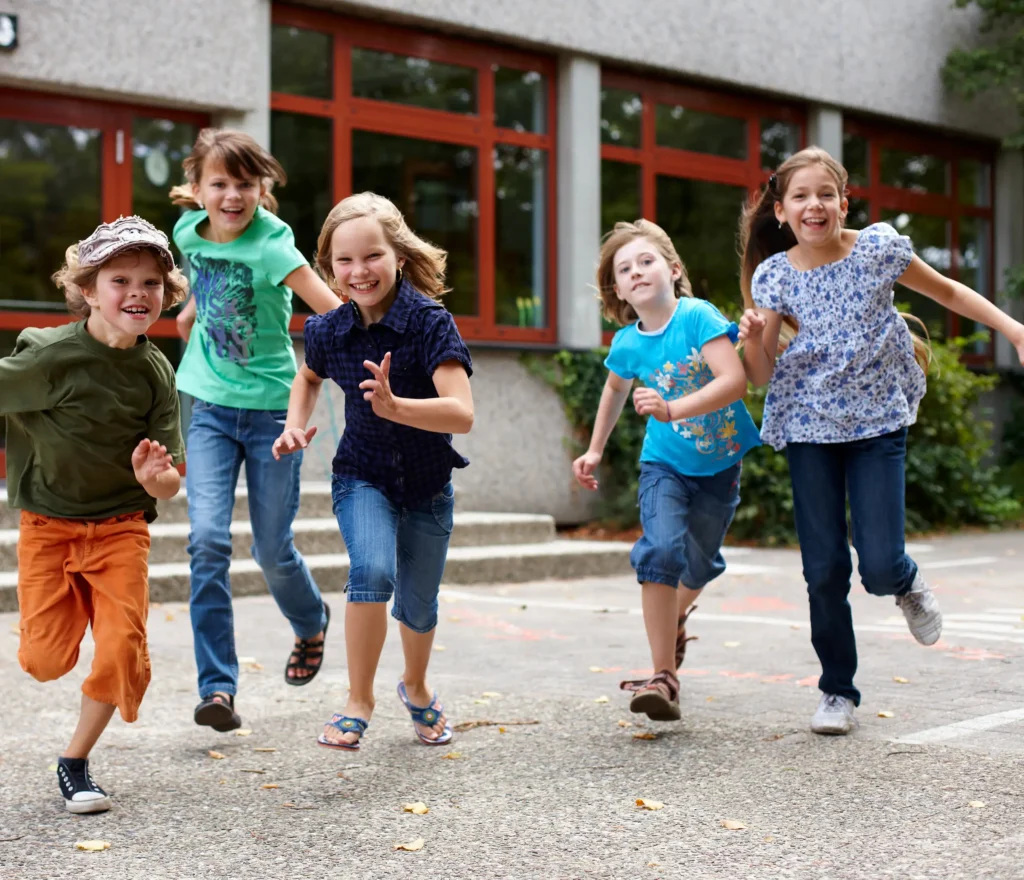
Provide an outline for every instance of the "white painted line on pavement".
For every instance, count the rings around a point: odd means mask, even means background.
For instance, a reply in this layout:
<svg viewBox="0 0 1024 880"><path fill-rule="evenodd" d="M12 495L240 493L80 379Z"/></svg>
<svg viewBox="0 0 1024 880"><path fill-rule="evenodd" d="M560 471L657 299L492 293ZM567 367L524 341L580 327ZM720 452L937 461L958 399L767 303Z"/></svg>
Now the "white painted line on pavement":
<svg viewBox="0 0 1024 880"><path fill-rule="evenodd" d="M1013 710L977 717L925 730L917 733L895 738L894 742L910 744L924 744L940 742L989 730L1019 721L1024 721L1024 707Z"/></svg>
<svg viewBox="0 0 1024 880"><path fill-rule="evenodd" d="M945 560L937 562L928 561L924 566L927 571L938 569L944 569L989 564L998 561L1000 557L986 556L968 558Z"/></svg>
<svg viewBox="0 0 1024 880"><path fill-rule="evenodd" d="M988 610L993 613L1000 614L1019 615L1024 618L1024 608L993 608Z"/></svg>

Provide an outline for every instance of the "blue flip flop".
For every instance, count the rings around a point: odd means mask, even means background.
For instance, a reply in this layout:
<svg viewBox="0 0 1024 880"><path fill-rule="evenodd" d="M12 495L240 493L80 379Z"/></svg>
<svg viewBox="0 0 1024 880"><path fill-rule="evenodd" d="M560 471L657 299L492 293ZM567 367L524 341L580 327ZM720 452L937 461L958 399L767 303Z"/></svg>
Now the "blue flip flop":
<svg viewBox="0 0 1024 880"><path fill-rule="evenodd" d="M359 750L362 736L368 726L369 722L362 718L345 716L340 714L334 714L329 725L344 734L355 733L361 738L354 743L341 743L329 741L321 734L317 739L318 744L330 748L354 751Z"/></svg>
<svg viewBox="0 0 1024 880"><path fill-rule="evenodd" d="M431 746L448 744L452 739L453 733L451 726L446 722L444 732L435 739L423 735L415 725L418 724L429 728L434 726L443 714L443 706L438 701L436 691L434 694L430 705L426 707L419 707L412 704L408 697L405 686L404 681L399 681L397 689L398 695L408 711L414 723L414 729L421 742Z"/></svg>

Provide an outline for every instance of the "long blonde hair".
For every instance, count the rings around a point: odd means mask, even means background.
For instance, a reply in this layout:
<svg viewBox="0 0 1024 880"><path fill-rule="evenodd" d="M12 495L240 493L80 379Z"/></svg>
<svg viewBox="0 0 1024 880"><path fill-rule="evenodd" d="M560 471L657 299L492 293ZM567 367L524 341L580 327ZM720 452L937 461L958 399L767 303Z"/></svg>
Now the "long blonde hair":
<svg viewBox="0 0 1024 880"><path fill-rule="evenodd" d="M104 264L97 266L80 266L78 254L79 243L67 247L64 265L50 277L63 292L69 312L78 318L87 318L91 313L91 307L85 298L84 291L95 288L98 275ZM168 272L163 260L155 249L140 246L136 249L119 251L114 257L149 249L157 256L157 263L162 275L164 287L163 309L167 309L176 304L184 301L188 294L188 283L181 271L176 267Z"/></svg>
<svg viewBox="0 0 1024 880"><path fill-rule="evenodd" d="M193 210L203 209L193 193L193 186L199 185L206 162L210 158L219 161L230 176L240 180L258 178L265 189L260 199L260 205L273 213L277 214L278 202L272 191L275 185L284 186L287 182L287 176L278 161L249 135L241 131L207 128L201 130L189 155L182 161L187 183L173 187L169 193L172 203Z"/></svg>
<svg viewBox="0 0 1024 880"><path fill-rule="evenodd" d="M389 244L399 258L404 259L403 274L418 291L437 301L450 289L445 286L447 252L421 238L410 228L401 212L389 199L372 192L363 192L346 197L330 211L319 234L315 262L318 272L332 290L339 293L332 268L331 239L337 228L347 221L371 216L379 223Z"/></svg>
<svg viewBox="0 0 1024 880"><path fill-rule="evenodd" d="M787 251L797 245L797 238L787 223L779 225L775 212L775 204L782 202L794 174L799 170L816 165L825 168L835 180L840 196L845 198L847 194L848 174L845 168L821 147L811 146L794 154L780 165L765 188L750 198L743 211L739 231L739 247L741 259L740 285L745 309L754 309L751 286L754 273L760 263L776 253ZM911 328L915 359L926 371L932 359L927 330L922 321L911 314L900 313L908 325L912 322L920 327L920 335ZM782 316L783 324L779 339L780 352L794 339L799 327L798 323L792 316Z"/></svg>
<svg viewBox="0 0 1024 880"><path fill-rule="evenodd" d="M603 313L606 318L623 326L638 321L638 316L632 305L617 296L614 277L614 257L619 249L637 239L648 239L670 266L674 264L680 266L681 274L674 282L673 291L676 298L693 297L692 289L686 269L668 234L657 224L642 218L632 222L619 221L602 239L597 271L597 284Z"/></svg>

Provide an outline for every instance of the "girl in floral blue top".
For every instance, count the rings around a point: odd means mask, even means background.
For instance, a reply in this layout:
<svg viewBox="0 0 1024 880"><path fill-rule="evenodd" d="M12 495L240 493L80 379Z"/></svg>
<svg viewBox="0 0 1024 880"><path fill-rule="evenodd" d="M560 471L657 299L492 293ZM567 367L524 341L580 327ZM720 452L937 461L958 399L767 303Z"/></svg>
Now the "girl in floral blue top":
<svg viewBox="0 0 1024 880"><path fill-rule="evenodd" d="M1024 364L1024 327L970 288L936 272L914 254L911 241L883 222L859 231L845 229L847 171L826 152L813 146L796 154L781 165L763 193L745 212L741 228L743 251L741 282L747 309L739 326L748 376L756 386L769 383L761 439L787 454L792 479L795 518L809 593L812 641L822 666L820 703L810 728L820 734L846 734L855 727L854 710L861 697L853 682L857 658L849 595L852 567L847 536L852 533L862 583L871 595L894 595L913 635L921 644L933 645L941 635L942 619L936 600L904 547L906 437L924 393L929 351L894 307L894 285L897 281L965 317L999 330L1011 341ZM852 526L848 533L846 502Z"/></svg>

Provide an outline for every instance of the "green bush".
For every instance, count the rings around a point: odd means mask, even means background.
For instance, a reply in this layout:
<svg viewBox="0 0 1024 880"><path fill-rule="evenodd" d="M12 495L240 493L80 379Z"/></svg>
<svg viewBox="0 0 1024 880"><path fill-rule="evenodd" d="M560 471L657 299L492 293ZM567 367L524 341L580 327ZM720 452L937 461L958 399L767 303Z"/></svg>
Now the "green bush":
<svg viewBox="0 0 1024 880"><path fill-rule="evenodd" d="M929 375L928 392L920 407L918 421L909 432L907 467L907 525L911 532L976 524L994 524L1021 516L1021 508L999 467L983 464L992 447L991 424L976 415L980 395L994 387L999 378L972 372L961 362L961 353L971 339L934 344L935 363ZM745 456L741 488L742 500L729 536L735 540L751 540L768 545L796 542L789 475L786 457L763 445ZM607 372L603 365L606 347L585 352L561 351L551 357L526 355L527 364L560 394L574 432L571 442L573 456L586 450ZM602 489L597 515L602 523L619 529L638 523L637 494L640 455L645 424L629 403L610 437L598 474ZM761 423L765 388L750 391L745 401L757 425Z"/></svg>

